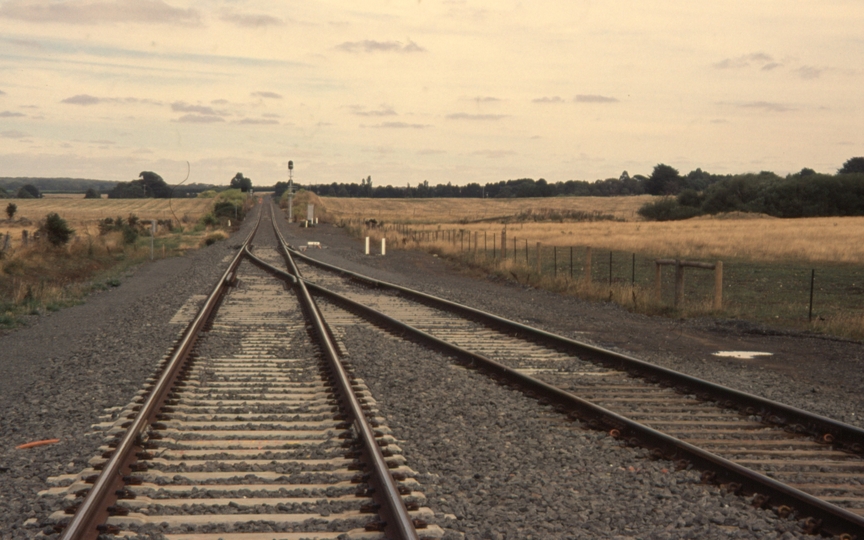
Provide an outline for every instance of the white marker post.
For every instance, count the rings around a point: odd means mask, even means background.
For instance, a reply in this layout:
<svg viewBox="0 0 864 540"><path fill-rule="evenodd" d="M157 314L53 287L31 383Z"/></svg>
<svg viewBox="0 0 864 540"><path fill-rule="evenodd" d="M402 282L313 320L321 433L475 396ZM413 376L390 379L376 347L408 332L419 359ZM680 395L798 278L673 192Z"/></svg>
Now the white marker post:
<svg viewBox="0 0 864 540"><path fill-rule="evenodd" d="M367 237L365 237L365 255L369 255L370 253L370 239L367 235Z"/></svg>
<svg viewBox="0 0 864 540"><path fill-rule="evenodd" d="M382 256L386 255L386 238L382 238L381 241L381 254Z"/></svg>

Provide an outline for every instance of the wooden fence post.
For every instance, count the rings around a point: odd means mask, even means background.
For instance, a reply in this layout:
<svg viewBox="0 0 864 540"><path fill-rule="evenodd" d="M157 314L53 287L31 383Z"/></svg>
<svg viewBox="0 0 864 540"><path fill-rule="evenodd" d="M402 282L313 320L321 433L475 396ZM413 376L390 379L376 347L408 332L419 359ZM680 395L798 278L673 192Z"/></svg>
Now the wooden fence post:
<svg viewBox="0 0 864 540"><path fill-rule="evenodd" d="M536 261L538 278L541 276L541 242L537 242L537 257Z"/></svg>
<svg viewBox="0 0 864 540"><path fill-rule="evenodd" d="M714 310L722 310L723 298L723 262L718 260L715 266L715 280L714 303Z"/></svg>
<svg viewBox="0 0 864 540"><path fill-rule="evenodd" d="M680 260L675 260L675 285L674 308L677 309L683 304L684 290L684 268Z"/></svg>
<svg viewBox="0 0 864 540"><path fill-rule="evenodd" d="M501 241L502 259L506 259L507 255L506 256L507 244L507 236L506 229L502 230L501 237Z"/></svg>
<svg viewBox="0 0 864 540"><path fill-rule="evenodd" d="M584 281L588 284L590 284L592 279L592 248L587 246L586 251L586 257L585 266Z"/></svg>

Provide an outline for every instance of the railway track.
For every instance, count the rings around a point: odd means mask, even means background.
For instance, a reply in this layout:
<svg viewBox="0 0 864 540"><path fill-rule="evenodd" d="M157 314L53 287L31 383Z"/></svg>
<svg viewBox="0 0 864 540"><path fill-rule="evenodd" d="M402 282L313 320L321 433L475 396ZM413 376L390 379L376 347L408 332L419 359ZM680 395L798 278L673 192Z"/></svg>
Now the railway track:
<svg viewBox="0 0 864 540"><path fill-rule="evenodd" d="M345 371L315 307L301 285L292 288L244 259L244 252L254 237L260 254L275 255L275 242L270 225L252 233L172 355L164 360L160 372L128 407L111 411L99 430L104 431L103 455L93 457L87 470L53 479L55 486L43 494L63 499L68 509L52 516L63 538L94 538L101 533L128 536L162 535L173 540L243 540L324 538L436 538L444 532L425 521L431 513L424 505L425 497L363 381Z"/></svg>
<svg viewBox="0 0 864 540"><path fill-rule="evenodd" d="M704 471L702 479L749 498L754 507L773 508L778 514L798 516L807 532L834 535L841 538L864 538L864 463L864 430L620 355L515 323L483 312L326 265L286 244L339 340L342 328L358 323L346 310L395 334L411 336L447 352L505 384L517 386L544 403L554 404L560 411L585 421L590 427L603 430L627 444L649 448L654 457L674 461L678 467L696 467Z"/></svg>
<svg viewBox="0 0 864 540"><path fill-rule="evenodd" d="M54 479L56 486L45 495L65 499L76 516L53 515L65 538L95 538L99 531L120 534L162 534L171 539L242 540L321 538L430 538L444 535L439 527L425 523L431 517L422 492L363 381L352 377L339 360L342 329L364 320L411 339L421 340L506 385L513 386L592 428L603 430L627 444L649 448L655 457L704 471L702 479L749 498L753 505L800 518L809 532L864 539L864 490L861 486L863 430L712 384L439 299L326 266L298 252L286 259L284 238L261 229L253 249L249 238L171 356L164 360L164 369L132 404L112 412L100 428L105 434L104 454L91 460L92 469ZM100 490L115 500L90 502Z"/></svg>

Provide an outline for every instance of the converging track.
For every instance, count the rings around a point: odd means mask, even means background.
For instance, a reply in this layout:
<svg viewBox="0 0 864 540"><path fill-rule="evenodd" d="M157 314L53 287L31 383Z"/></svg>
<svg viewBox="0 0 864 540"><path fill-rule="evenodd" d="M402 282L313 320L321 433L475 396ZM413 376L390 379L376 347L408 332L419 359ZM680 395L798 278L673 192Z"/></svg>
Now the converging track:
<svg viewBox="0 0 864 540"><path fill-rule="evenodd" d="M163 364L163 370L132 404L115 414L116 421L105 423L104 454L91 460L92 469L54 479L57 486L44 494L67 499L72 519L63 511L53 516L64 538L95 538L98 534L135 535L161 534L176 540L204 539L249 540L307 538L439 538L443 531L421 519L431 513L423 507L424 497L362 380L351 377L342 367L314 305L300 287L286 289L284 280L276 279L243 258L253 238L262 245L261 252L276 252L272 229L262 227L248 239L175 351Z"/></svg>
<svg viewBox="0 0 864 540"><path fill-rule="evenodd" d="M327 265L292 249L302 275L330 321L344 319L345 309L398 335L407 335L460 358L464 363L525 392L596 429L601 429L630 445L647 447L656 458L668 459L681 468L695 467L704 471L703 480L748 497L755 507L772 508L780 515L800 515L808 532L834 534L843 538L864 537L864 460L864 430L772 401L753 396L516 323L474 309Z"/></svg>
<svg viewBox="0 0 864 540"><path fill-rule="evenodd" d="M808 532L835 535L845 539L864 538L864 430L533 328L459 304L329 266L290 247L279 229L273 204L257 209L259 226L249 235L217 286L148 387L125 409L113 411L106 423L104 453L90 461L94 468L58 478L45 495L67 499L72 518L60 512L53 517L64 539L95 538L99 533L142 534L157 532L175 540L246 540L322 538L436 538L445 535L426 506L424 495L364 380L353 377L341 340L345 327L371 323L397 337L423 344L551 406L576 425L604 431L628 445L648 448L655 458L673 461L677 467L701 469L703 480L745 497L755 506L798 517Z"/></svg>

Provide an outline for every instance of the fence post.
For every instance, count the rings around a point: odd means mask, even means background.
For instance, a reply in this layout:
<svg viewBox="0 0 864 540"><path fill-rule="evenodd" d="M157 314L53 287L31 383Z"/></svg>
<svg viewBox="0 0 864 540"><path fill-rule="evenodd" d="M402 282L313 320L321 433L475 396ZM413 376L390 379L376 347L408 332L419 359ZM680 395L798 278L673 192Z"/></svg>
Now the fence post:
<svg viewBox="0 0 864 540"><path fill-rule="evenodd" d="M656 276L655 281L655 297L658 304L662 301L662 267L659 263L655 261Z"/></svg>
<svg viewBox="0 0 864 540"><path fill-rule="evenodd" d="M592 248L587 246L586 251L586 257L585 268L584 281L590 285L592 278Z"/></svg>
<svg viewBox="0 0 864 540"><path fill-rule="evenodd" d="M541 275L541 242L537 242L537 260L536 258L537 269L538 279Z"/></svg>
<svg viewBox="0 0 864 540"><path fill-rule="evenodd" d="M635 287L635 273L636 259L636 255L634 252L632 255L632 270L631 283L631 287Z"/></svg>
<svg viewBox="0 0 864 540"><path fill-rule="evenodd" d="M502 254L502 260L507 258L506 257L506 247L507 249L506 241L506 237L507 235L506 230L502 230L501 238Z"/></svg>
<svg viewBox="0 0 864 540"><path fill-rule="evenodd" d="M477 250L478 232L475 231L474 234L474 254L476 255Z"/></svg>
<svg viewBox="0 0 864 540"><path fill-rule="evenodd" d="M723 292L723 262L718 260L715 265L715 274L714 309L718 311L722 309L723 298L722 300Z"/></svg>
<svg viewBox="0 0 864 540"><path fill-rule="evenodd" d="M675 287L674 308L677 309L683 304L684 288L684 266L682 265L680 260L676 259L675 264Z"/></svg>
<svg viewBox="0 0 864 540"><path fill-rule="evenodd" d="M613 253L614 252L610 251L609 256L609 284L610 288L612 286L613 278L613 267L612 269L613 261Z"/></svg>
<svg viewBox="0 0 864 540"><path fill-rule="evenodd" d="M808 316L808 322L812 322L813 302L814 293L815 275L815 269L812 269L811 272L810 295L809 307Z"/></svg>
<svg viewBox="0 0 864 540"><path fill-rule="evenodd" d="M370 237L366 236L365 239L365 249L364 251L365 255L369 255L370 253Z"/></svg>
<svg viewBox="0 0 864 540"><path fill-rule="evenodd" d="M496 247L496 243L497 233L493 233L493 260L497 258Z"/></svg>

